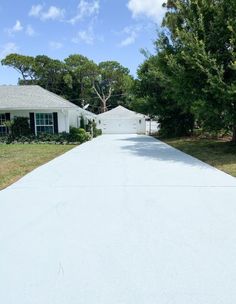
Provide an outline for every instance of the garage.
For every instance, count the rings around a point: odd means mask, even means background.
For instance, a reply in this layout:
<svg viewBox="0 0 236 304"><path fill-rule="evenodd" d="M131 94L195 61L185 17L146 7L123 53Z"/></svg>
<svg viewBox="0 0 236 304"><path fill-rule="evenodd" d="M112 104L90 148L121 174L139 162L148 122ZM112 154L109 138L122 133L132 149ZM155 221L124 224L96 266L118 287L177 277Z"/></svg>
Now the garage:
<svg viewBox="0 0 236 304"><path fill-rule="evenodd" d="M145 134L146 132L146 116L142 114L131 111L124 107L120 106L117 107L104 113L98 115L97 118L97 122L98 128L102 129L103 134Z"/></svg>

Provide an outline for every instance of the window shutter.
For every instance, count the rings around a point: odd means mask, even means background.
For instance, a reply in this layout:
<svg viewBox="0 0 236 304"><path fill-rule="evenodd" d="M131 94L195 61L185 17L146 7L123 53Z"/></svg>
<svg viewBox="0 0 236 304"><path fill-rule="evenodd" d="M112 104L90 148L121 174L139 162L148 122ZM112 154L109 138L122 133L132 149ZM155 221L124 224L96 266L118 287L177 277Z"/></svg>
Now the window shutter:
<svg viewBox="0 0 236 304"><path fill-rule="evenodd" d="M53 116L54 129L54 133L57 134L58 134L58 114L59 113L55 112L54 111Z"/></svg>
<svg viewBox="0 0 236 304"><path fill-rule="evenodd" d="M29 113L30 115L30 127L32 134L35 134L35 116L33 112Z"/></svg>
<svg viewBox="0 0 236 304"><path fill-rule="evenodd" d="M10 113L5 113L6 121L10 121Z"/></svg>

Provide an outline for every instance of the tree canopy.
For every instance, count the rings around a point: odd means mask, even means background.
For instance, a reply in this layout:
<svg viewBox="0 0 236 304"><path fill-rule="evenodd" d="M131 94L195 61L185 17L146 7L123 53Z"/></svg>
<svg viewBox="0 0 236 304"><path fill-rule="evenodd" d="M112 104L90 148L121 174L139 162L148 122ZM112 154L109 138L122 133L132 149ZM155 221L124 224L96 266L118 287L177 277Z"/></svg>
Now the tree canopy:
<svg viewBox="0 0 236 304"><path fill-rule="evenodd" d="M154 114L158 115L163 129L171 127L162 123L168 116L173 128L177 130L181 124L183 134L191 132L191 116L196 125L206 130L218 132L222 130L232 130L234 134L234 140L236 140L236 39L236 0L168 0L164 5L166 9L166 14L163 20L162 29L155 42L156 54L149 56L139 69L138 78L138 86L143 88L137 90L137 96L141 90L148 107ZM182 114L189 121L190 125L184 120ZM154 96L155 88L159 92ZM172 108L176 109L170 113ZM166 130L170 135L170 131Z"/></svg>
<svg viewBox="0 0 236 304"><path fill-rule="evenodd" d="M19 72L21 76L18 84L37 84L49 90L66 98L77 105L82 106L89 104L91 109L95 112L104 112L109 108L121 104L126 105L129 101L129 95L131 91L133 80L128 69L124 67L119 63L115 61L105 61L97 64L88 58L79 54L73 54L69 56L62 61L54 59L44 55L39 55L35 57L16 54L10 54L1 61L2 64L13 68Z"/></svg>

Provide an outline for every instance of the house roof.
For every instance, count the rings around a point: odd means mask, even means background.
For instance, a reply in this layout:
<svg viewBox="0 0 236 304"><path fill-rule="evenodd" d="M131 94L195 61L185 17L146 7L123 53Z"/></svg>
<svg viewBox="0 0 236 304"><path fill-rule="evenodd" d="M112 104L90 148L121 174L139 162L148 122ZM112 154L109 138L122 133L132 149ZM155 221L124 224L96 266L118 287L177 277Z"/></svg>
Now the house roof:
<svg viewBox="0 0 236 304"><path fill-rule="evenodd" d="M98 117L99 118L111 118L115 119L124 118L132 118L134 117L143 118L147 117L143 114L137 113L126 108L122 106L117 106L117 107L104 113L99 114Z"/></svg>
<svg viewBox="0 0 236 304"><path fill-rule="evenodd" d="M48 91L37 85L26 85L22 86L14 85L0 85L0 109L5 109L3 110L10 109L45 109L78 109L79 107L70 102L63 98L53 93Z"/></svg>

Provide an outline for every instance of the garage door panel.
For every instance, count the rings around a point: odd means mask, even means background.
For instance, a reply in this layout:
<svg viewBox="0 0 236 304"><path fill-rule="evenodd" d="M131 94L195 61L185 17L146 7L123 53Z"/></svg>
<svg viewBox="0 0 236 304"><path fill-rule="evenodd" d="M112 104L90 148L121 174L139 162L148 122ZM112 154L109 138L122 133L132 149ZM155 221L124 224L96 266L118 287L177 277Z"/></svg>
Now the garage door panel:
<svg viewBox="0 0 236 304"><path fill-rule="evenodd" d="M118 119L120 120L114 119L110 119L112 120L103 120L102 123L102 129L104 134L128 134L137 133L138 131L138 122L133 119Z"/></svg>

